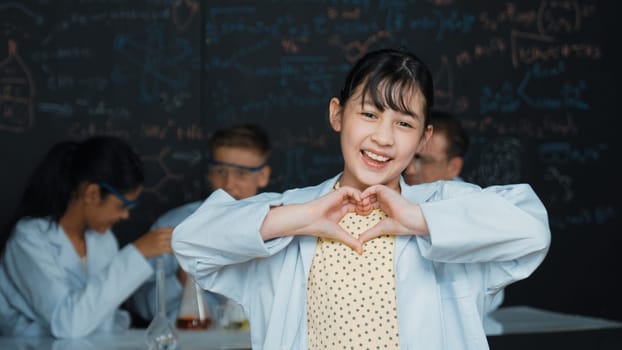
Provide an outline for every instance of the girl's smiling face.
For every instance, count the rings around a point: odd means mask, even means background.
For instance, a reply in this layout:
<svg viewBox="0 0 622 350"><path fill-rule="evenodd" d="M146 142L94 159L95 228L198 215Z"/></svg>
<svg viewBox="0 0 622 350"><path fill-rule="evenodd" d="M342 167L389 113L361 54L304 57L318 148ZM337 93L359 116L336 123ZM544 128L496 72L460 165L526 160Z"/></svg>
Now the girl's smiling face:
<svg viewBox="0 0 622 350"><path fill-rule="evenodd" d="M425 127L425 98L419 90L412 91L407 95L399 97L403 103L409 106L409 112L397 111L388 107L384 108L376 105L368 93L363 94L363 85L360 85L343 107L337 98L331 99L329 108L331 125L335 131L340 132L340 137L342 152L344 159L344 170L340 185L353 187L363 190L371 185L382 184L399 191L399 179L402 172L408 165L416 153L427 141L432 133L432 127Z"/></svg>

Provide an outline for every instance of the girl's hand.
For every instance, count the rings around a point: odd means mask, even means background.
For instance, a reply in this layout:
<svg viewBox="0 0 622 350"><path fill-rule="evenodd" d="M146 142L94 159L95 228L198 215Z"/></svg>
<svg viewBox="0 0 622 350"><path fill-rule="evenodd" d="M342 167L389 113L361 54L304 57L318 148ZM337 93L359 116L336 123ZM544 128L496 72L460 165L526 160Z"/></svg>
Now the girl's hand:
<svg viewBox="0 0 622 350"><path fill-rule="evenodd" d="M360 191L350 187L344 186L323 196L306 203L289 205L272 208L268 214L261 228L262 237L266 240L282 236L297 235L311 235L335 240L345 244L360 254L362 253L362 241L358 240L348 232L341 228L339 222L347 213L362 210L361 203Z"/></svg>
<svg viewBox="0 0 622 350"><path fill-rule="evenodd" d="M388 234L397 235L425 235L429 234L427 225L420 206L412 203L407 200L398 192L383 185L375 185L368 188L361 193L361 200L357 208L357 212L362 215L368 214L371 210L379 208L389 216L366 231L359 236L359 241L363 243L379 236Z"/></svg>
<svg viewBox="0 0 622 350"><path fill-rule="evenodd" d="M164 227L162 228L157 228L148 232L137 239L134 243L135 246L140 253L146 258L157 256L166 253L172 253L171 244L171 239L173 228L171 227Z"/></svg>

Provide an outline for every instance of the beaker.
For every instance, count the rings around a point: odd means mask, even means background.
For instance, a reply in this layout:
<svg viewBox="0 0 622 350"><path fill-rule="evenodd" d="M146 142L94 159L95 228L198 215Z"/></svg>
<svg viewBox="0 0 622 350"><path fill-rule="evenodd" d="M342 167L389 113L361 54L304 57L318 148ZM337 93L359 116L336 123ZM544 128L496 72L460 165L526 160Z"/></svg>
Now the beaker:
<svg viewBox="0 0 622 350"><path fill-rule="evenodd" d="M184 286L179 314L176 323L177 328L189 330L200 329L207 329L212 323L204 293L200 286L193 281L190 277L187 277Z"/></svg>

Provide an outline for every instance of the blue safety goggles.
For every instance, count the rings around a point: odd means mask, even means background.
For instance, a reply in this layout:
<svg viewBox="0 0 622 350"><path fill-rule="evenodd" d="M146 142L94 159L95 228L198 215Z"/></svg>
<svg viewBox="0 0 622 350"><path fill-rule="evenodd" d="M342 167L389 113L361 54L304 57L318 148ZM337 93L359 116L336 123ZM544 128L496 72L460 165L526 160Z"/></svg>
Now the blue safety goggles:
<svg viewBox="0 0 622 350"><path fill-rule="evenodd" d="M230 175L237 179L244 181L249 179L256 174L266 166L265 164L257 166L247 166L239 164L212 160L208 160L207 175L212 178L219 178L221 179L226 178Z"/></svg>
<svg viewBox="0 0 622 350"><path fill-rule="evenodd" d="M111 185L103 181L96 181L97 184L105 189L120 200L123 204L124 206L127 210L131 209L136 206L139 202L139 200L138 199L134 200L130 200L125 197L121 192L116 189Z"/></svg>
<svg viewBox="0 0 622 350"><path fill-rule="evenodd" d="M255 167L242 165L234 163L225 162L217 161L209 159L207 162L208 167L209 166L226 166L235 168L239 169L243 169L251 172L255 172L259 171L266 166L265 165L265 164L260 165Z"/></svg>

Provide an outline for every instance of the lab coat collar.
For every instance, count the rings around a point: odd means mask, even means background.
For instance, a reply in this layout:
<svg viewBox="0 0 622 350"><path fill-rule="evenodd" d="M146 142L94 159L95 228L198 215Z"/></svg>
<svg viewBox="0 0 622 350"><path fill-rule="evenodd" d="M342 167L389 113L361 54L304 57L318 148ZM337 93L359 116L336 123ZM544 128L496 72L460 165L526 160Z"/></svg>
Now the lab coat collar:
<svg viewBox="0 0 622 350"><path fill-rule="evenodd" d="M51 230L49 236L49 240L52 245L56 247L55 254L56 254L56 258L62 268L82 280L86 280L86 273L82 266L78 255L62 227L58 224L54 224L56 229ZM87 238L87 253L89 246Z"/></svg>

